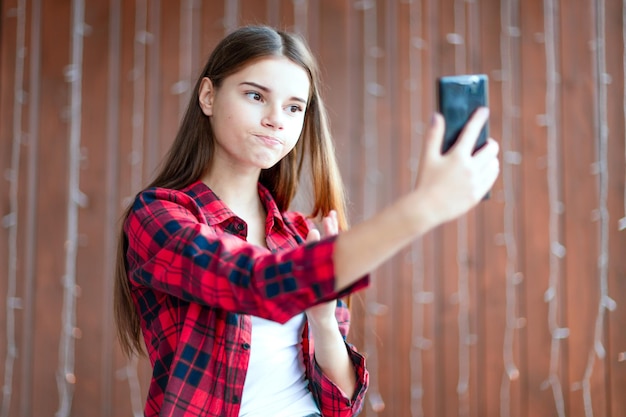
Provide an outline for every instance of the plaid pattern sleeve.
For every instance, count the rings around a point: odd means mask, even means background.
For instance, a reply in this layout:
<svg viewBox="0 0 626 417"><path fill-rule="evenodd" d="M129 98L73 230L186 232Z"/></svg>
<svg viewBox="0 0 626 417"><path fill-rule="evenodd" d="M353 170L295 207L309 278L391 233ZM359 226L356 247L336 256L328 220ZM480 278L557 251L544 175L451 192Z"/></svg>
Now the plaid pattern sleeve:
<svg viewBox="0 0 626 417"><path fill-rule="evenodd" d="M365 357L357 351L355 347L346 341L350 325L350 311L344 301L340 297L337 301L337 307L335 313L339 329L344 341L356 375L356 388L352 398L348 398L344 392L332 381L326 377L314 358L314 341L311 336L307 324L303 332L303 354L310 388L323 416L334 417L350 417L358 415L362 411L364 399L369 383L369 374L366 367ZM306 236L312 224L297 213L288 213L294 217L289 218L301 236Z"/></svg>
<svg viewBox="0 0 626 417"><path fill-rule="evenodd" d="M186 301L239 313L251 314L264 318L283 323L321 299L338 297L334 287L334 266L332 260L334 236L313 243L275 252L249 244L238 236L209 225L201 208L192 197L180 191L161 189L149 189L139 194L124 227L130 243L127 250L128 272L131 280L135 285L148 287Z"/></svg>
<svg viewBox="0 0 626 417"><path fill-rule="evenodd" d="M369 383L369 374L366 367L365 357L357 351L355 347L346 341L347 334L349 329L350 312L343 300L338 300L336 315L340 331L346 343L346 347L356 375L356 388L352 398L348 398L344 392L332 381L326 377L314 358L314 344L307 327L303 341L304 360L306 365L310 388L317 402L323 416L342 417L350 417L358 415L362 410L365 396Z"/></svg>

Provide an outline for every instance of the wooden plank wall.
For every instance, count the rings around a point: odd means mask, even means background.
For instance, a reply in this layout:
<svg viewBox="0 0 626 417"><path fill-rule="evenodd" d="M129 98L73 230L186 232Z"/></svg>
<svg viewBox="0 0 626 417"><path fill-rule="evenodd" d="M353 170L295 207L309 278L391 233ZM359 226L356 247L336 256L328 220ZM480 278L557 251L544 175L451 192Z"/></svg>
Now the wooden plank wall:
<svg viewBox="0 0 626 417"><path fill-rule="evenodd" d="M3 386L0 416L140 416L150 370L144 360L125 361L116 345L112 317L112 263L117 218L130 196L145 184L172 140L196 73L219 38L240 24L267 23L303 33L322 64L326 94L342 170L348 186L353 223L367 217L413 187L423 135L435 106L434 78L444 74L482 71L490 76L491 133L501 143L502 173L489 200L466 216L431 233L375 272L372 287L354 299L352 341L368 355L372 381L364 416L466 416L471 417L626 416L626 282L625 185L624 4L616 0L592 0L583 2L498 0L226 0L222 1L108 0L0 0L0 192L0 370Z"/></svg>

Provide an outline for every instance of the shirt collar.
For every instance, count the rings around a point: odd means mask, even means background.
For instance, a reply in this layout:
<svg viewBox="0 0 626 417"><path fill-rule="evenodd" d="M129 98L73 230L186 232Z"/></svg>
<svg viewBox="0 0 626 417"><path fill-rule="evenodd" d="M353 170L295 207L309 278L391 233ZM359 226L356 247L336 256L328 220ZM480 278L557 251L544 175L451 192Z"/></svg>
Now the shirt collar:
<svg viewBox="0 0 626 417"><path fill-rule="evenodd" d="M265 187L259 182L258 187L259 195L264 206L267 214L266 221L266 230L270 230L275 225L284 227L284 223L282 215L273 197L267 188Z"/></svg>
<svg viewBox="0 0 626 417"><path fill-rule="evenodd" d="M207 221L209 225L214 226L237 216L203 181L199 180L185 188L184 192L189 195L197 201L201 207L212 214L208 216ZM269 230L276 225L284 227L284 221L280 211L273 197L267 188L259 182L258 187L259 196L267 214L266 221L266 228Z"/></svg>

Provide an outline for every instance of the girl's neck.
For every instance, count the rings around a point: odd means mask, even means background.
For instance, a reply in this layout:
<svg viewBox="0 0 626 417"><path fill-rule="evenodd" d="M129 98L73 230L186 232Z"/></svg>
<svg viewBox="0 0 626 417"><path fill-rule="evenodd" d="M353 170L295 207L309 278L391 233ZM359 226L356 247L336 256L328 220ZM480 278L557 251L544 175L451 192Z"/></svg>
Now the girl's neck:
<svg viewBox="0 0 626 417"><path fill-rule="evenodd" d="M213 170L208 172L202 179L205 184L210 187L217 196L240 218L248 224L248 233L246 240L251 243L261 247L267 247L264 224L265 225L266 212L258 193L258 181L259 175L237 175L230 172L226 174L216 175L215 172L228 172L224 170L220 171Z"/></svg>
<svg viewBox="0 0 626 417"><path fill-rule="evenodd" d="M244 219L252 213L256 213L262 207L258 191L258 183L259 175L238 175L231 172L220 174L221 170L210 170L203 176L202 180L231 210Z"/></svg>

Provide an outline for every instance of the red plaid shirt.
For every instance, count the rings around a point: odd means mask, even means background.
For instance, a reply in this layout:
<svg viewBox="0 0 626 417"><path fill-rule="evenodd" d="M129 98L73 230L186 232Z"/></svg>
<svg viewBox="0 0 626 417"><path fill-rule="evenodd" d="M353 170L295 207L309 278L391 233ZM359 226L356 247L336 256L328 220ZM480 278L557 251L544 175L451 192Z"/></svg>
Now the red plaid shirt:
<svg viewBox="0 0 626 417"><path fill-rule="evenodd" d="M334 289L334 267L332 259L335 237L303 245L309 227L304 216L293 212L281 213L267 190L259 184L259 194L267 211L266 228L268 250L246 242L246 225L203 182L196 182L181 191L154 187L138 194L124 227L127 239L126 256L132 296L141 318L141 325L153 371L144 416L176 416L237 417L250 355L251 315L283 323L295 315L320 302L338 298L365 287L369 279L365 277L348 289L337 293ZM310 389L324 417L346 417L355 415L360 411L368 382L364 359L351 345L346 344L357 378L356 392L351 400L324 375L314 359L312 341L305 324L302 342L303 356ZM336 313L341 332L345 339L349 325L349 312L344 303L339 302Z"/></svg>

